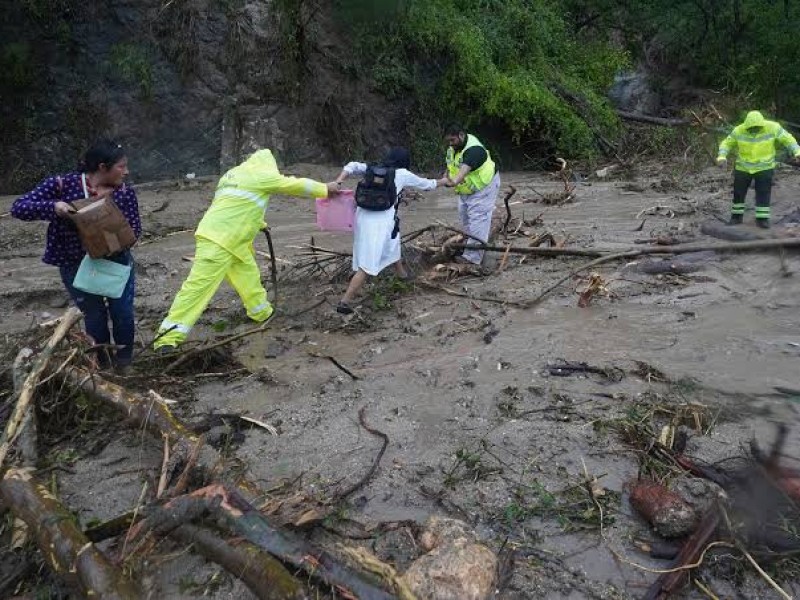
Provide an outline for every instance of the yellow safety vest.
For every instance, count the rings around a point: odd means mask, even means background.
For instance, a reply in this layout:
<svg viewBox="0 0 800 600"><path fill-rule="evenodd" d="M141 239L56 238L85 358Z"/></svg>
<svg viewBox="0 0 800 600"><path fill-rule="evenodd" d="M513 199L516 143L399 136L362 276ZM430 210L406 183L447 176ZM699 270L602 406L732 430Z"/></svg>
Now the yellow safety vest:
<svg viewBox="0 0 800 600"><path fill-rule="evenodd" d="M733 129L720 145L718 155L718 160L726 159L729 153L735 150L737 155L736 169L750 174L775 168L776 144L781 143L795 156L800 156L800 147L794 137L783 128L779 123L767 120L757 111L750 111L743 123ZM754 135L747 130L754 126L760 127Z"/></svg>
<svg viewBox="0 0 800 600"><path fill-rule="evenodd" d="M248 160L226 172L219 181L213 201L198 226L195 235L214 242L242 260L247 260L252 251L252 243L264 224L264 214L272 194L313 197L327 197L327 188L325 184L310 179L285 176L281 175L271 151L266 149L255 152Z"/></svg>
<svg viewBox="0 0 800 600"><path fill-rule="evenodd" d="M463 182L454 188L455 192L461 195L468 195L476 193L486 187L492 180L495 174L495 164L492 160L487 149L487 159L478 169L470 171L465 178ZM455 178L461 168L463 153L468 149L476 146L485 148L477 138L468 133L464 148L460 151L456 153L452 147L448 147L446 158L447 168L449 177Z"/></svg>

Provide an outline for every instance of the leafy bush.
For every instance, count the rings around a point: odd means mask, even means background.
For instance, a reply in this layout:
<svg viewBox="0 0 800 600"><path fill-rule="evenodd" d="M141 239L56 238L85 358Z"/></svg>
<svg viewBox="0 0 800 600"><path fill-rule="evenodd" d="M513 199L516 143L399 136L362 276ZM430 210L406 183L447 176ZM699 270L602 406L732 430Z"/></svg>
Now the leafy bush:
<svg viewBox="0 0 800 600"><path fill-rule="evenodd" d="M426 122L460 120L473 127L488 123L500 125L515 143L536 140L550 151L585 157L595 152L595 135L615 136L618 123L604 96L616 72L626 64L626 55L601 42L579 39L569 30L567 14L556 0L392 0L368 3L363 0L340 0L342 19L349 24L360 55L369 57L369 66L376 88L391 97L408 95L417 103L416 118ZM410 123L410 131L429 128Z"/></svg>

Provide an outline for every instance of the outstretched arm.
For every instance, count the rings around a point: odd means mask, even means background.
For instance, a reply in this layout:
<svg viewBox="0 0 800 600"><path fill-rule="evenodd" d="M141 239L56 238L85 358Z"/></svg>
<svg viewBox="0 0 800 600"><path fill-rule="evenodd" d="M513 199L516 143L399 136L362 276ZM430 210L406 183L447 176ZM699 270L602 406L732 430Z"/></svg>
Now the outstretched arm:
<svg viewBox="0 0 800 600"><path fill-rule="evenodd" d="M456 176L450 179L450 183L452 186L456 186L463 182L467 175L472 171L472 167L466 164L462 164Z"/></svg>

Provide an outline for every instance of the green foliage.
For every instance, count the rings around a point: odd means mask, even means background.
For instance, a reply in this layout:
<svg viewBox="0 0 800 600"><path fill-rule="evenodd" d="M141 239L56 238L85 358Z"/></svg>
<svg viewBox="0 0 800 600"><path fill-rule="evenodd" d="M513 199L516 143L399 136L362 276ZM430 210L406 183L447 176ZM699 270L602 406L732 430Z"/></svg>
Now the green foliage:
<svg viewBox="0 0 800 600"><path fill-rule="evenodd" d="M619 10L616 0L568 0L567 5L579 22L584 14L597 16L595 27L602 32L626 32L626 42L633 51L639 53L645 45L657 51L657 62L672 69L679 68L697 84L716 87L747 102L742 110L760 107L781 114L797 115L800 111L800 72L795 68L800 60L800 47L797 43L797 25L800 21L800 5L794 2L776 2L764 0L739 0L722 2L718 0L645 0L638 2L636 10Z"/></svg>
<svg viewBox="0 0 800 600"><path fill-rule="evenodd" d="M145 99L151 99L153 95L153 79L152 64L149 53L146 48L132 43L120 43L114 45L111 50L109 61L110 66L121 79L129 84L138 84L141 97Z"/></svg>
<svg viewBox="0 0 800 600"><path fill-rule="evenodd" d="M567 26L567 15L556 0L408 0L404 2L386 0L378 3L392 15L369 21L369 14L350 20L354 42L360 49L359 55L372 57L368 67L376 88L391 98L409 95L418 104L415 113L423 122L409 124L414 141L423 130L423 147L440 134L432 125L447 120L461 120L471 127L498 123L515 143L533 140L553 152L562 152L572 156L585 156L594 153L596 133L614 136L618 122L603 96L615 74L626 62L626 55L601 42L576 38ZM358 15L362 0L342 0L347 15ZM437 139L439 156L442 143Z"/></svg>

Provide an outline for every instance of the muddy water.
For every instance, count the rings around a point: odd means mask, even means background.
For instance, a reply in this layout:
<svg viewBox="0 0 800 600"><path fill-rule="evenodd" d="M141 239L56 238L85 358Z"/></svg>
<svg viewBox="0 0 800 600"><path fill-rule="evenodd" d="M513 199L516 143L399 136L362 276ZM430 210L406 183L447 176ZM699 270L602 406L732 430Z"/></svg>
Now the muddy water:
<svg viewBox="0 0 800 600"><path fill-rule="evenodd" d="M637 476L637 458L612 434L602 434L596 424L627 413L635 402L658 395L668 403L688 401L705 404L718 418L708 434L692 438L690 451L711 461L736 454L753 433L770 440L774 421L797 422L794 402L773 392L775 387L800 388L800 327L797 277L783 277L778 256L751 254L708 260L701 271L682 278L641 275L633 265L612 265L598 270L616 296L596 299L588 309L577 309L573 282L532 310L522 310L418 289L392 298L390 310L372 310L368 288L360 312L368 327L354 329L327 304L296 319L277 319L268 333L250 338L234 352L243 364L260 375L200 386L192 411L244 412L277 425L279 437L254 429L236 454L266 486L303 475L302 485L310 496L356 480L367 470L380 442L357 425L357 411L365 405L368 423L389 435L390 444L374 479L358 493L349 517L365 523L403 519L423 520L430 514L446 511L423 490L443 490L450 511L473 522L485 541L497 549L507 534L516 543L564 560L557 565L536 560L519 564L507 598L637 597L655 576L618 560L610 548L652 568L665 566L637 554L630 538L649 533L625 500L625 484ZM630 192L631 182L600 182L579 186L576 203L557 208L524 202L559 187L559 182L527 174L506 174L503 181L519 188L511 210L530 218L541 213L545 225L534 230L569 236L574 245L624 249L651 235L699 236L700 222L727 211L726 181L718 174L706 174L681 189L666 189L659 179L633 182L640 191ZM585 471L601 477L602 486L624 497L603 532L564 533L556 520L531 517L509 526L502 516L520 501L518 492L540 485L553 494L580 481ZM58 294L61 287L53 270L37 263L38 225L15 225L0 220L0 235L18 240L5 248L0 272L3 330L12 330L48 308L49 298L36 296L36 289ZM190 232L160 238L139 248L139 310L151 324L161 318L191 264L181 258L194 252ZM451 282L452 289L513 299L531 298L583 259L513 261L505 272L480 280ZM281 260L294 261L297 247L310 241L338 250L349 249L349 237L315 232L313 208L309 202L277 197L267 213ZM145 230L155 233L193 228L208 200L208 188L141 193ZM455 200L440 190L403 209L405 232L440 220L455 223ZM282 286L282 309L292 314L326 295L333 303L344 287L319 280L291 283L287 277ZM547 364L561 358L623 369L627 376L616 384L595 376L549 377ZM230 290L222 289L193 336L213 335L207 324L242 317L239 302ZM697 382L681 399L672 388L631 375L636 359L654 365L674 379L691 378ZM800 190L800 177L784 175L775 191L775 214L789 213ZM683 208L687 199L698 211L673 217L646 216L640 231L639 211L658 205ZM476 454L487 474L475 478L454 467L458 451ZM314 355L333 356L360 378L355 381L328 360ZM800 456L800 434L792 435L786 452ZM785 266L797 272L800 259L791 254ZM316 176L330 179L334 171L317 168Z"/></svg>

